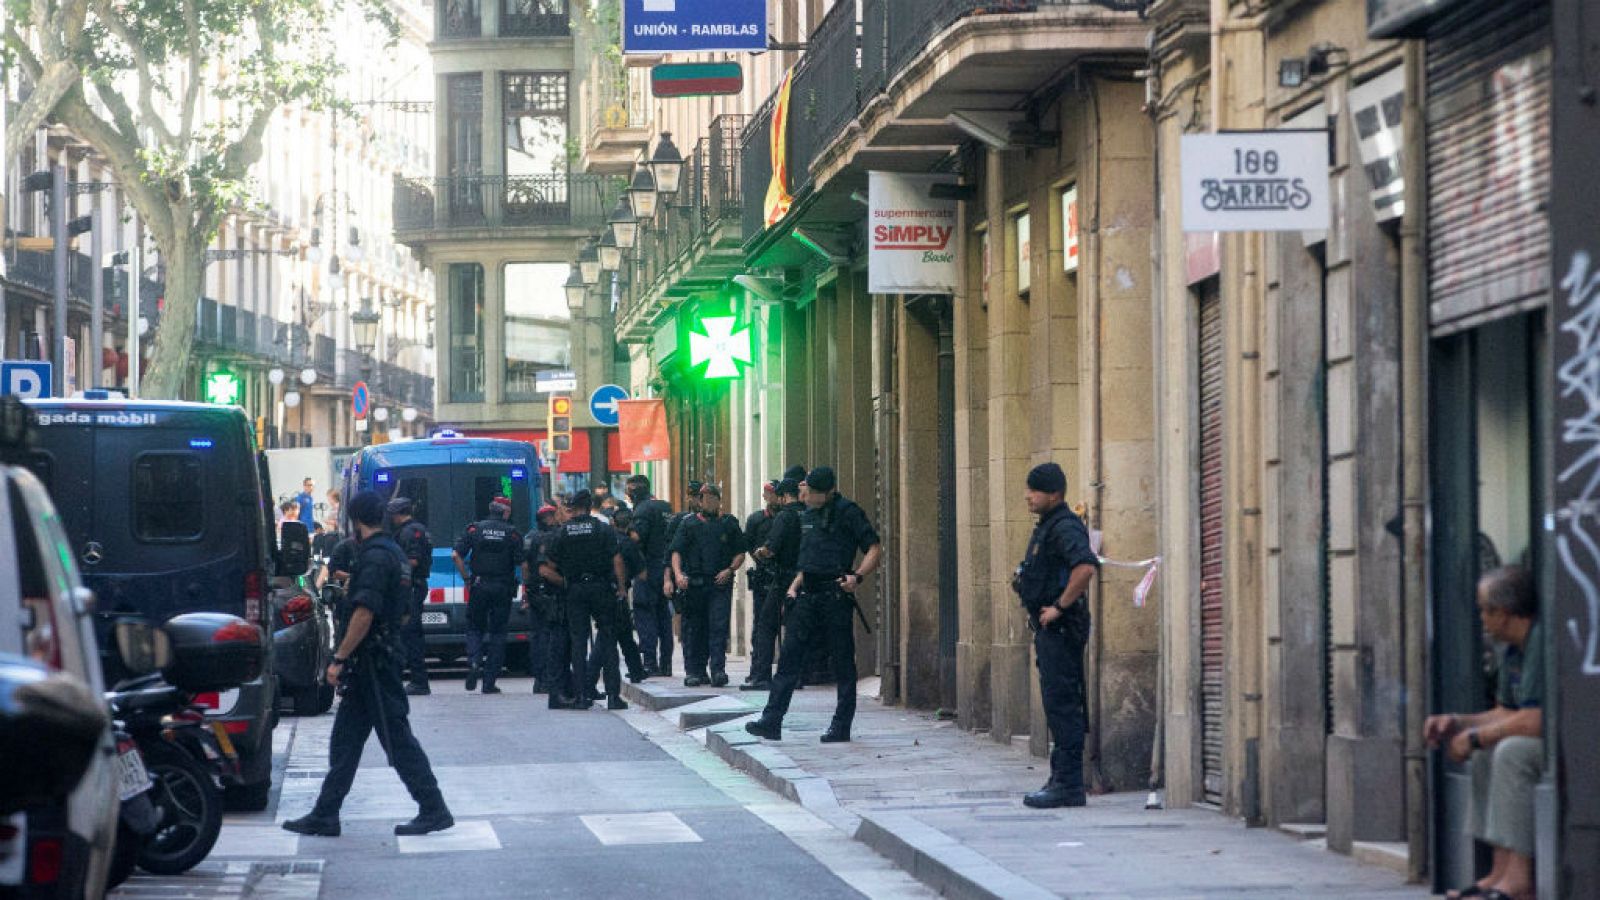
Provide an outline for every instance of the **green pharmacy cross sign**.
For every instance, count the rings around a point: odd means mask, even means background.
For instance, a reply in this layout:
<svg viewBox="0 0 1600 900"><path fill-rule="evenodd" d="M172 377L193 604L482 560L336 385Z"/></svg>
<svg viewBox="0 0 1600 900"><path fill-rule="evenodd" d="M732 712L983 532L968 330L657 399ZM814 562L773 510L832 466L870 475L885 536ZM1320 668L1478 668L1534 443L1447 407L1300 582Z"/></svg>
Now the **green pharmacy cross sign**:
<svg viewBox="0 0 1600 900"><path fill-rule="evenodd" d="M209 374L203 384L203 394L207 403L222 405L236 405L242 393L242 385L239 376L229 371L217 371Z"/></svg>
<svg viewBox="0 0 1600 900"><path fill-rule="evenodd" d="M753 364L752 332L748 325L740 325L737 317L732 315L701 316L690 325L688 338L690 370L706 367L703 376L707 380L724 380L740 378L744 368Z"/></svg>

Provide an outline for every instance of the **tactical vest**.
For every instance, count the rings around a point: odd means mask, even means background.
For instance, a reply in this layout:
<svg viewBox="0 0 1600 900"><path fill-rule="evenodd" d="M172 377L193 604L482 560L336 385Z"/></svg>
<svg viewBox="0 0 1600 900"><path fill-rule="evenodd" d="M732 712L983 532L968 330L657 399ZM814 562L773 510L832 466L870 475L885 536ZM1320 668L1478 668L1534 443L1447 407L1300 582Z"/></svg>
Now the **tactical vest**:
<svg viewBox="0 0 1600 900"><path fill-rule="evenodd" d="M514 527L507 521L484 520L476 523L477 537L471 552L471 568L473 576L488 580L508 580L514 578L516 539Z"/></svg>

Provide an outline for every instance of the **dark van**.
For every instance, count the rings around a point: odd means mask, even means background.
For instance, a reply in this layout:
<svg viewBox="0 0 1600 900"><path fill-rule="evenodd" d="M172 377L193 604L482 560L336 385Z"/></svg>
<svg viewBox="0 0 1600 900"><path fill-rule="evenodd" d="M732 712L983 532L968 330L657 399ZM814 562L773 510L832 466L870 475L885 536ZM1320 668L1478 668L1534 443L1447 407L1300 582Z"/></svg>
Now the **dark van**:
<svg viewBox="0 0 1600 900"><path fill-rule="evenodd" d="M274 566L273 521L252 429L242 409L193 403L115 399L28 400L39 421L30 467L46 485L61 516L86 584L95 592L101 647L109 647L112 618L137 614L156 624L186 612L222 612L246 618L271 635L269 581ZM269 659L264 676L231 691L199 696L240 755L240 776L229 786L234 802L245 808L265 808L270 788L272 741L276 704L276 679ZM122 677L113 658L106 658L108 684Z"/></svg>

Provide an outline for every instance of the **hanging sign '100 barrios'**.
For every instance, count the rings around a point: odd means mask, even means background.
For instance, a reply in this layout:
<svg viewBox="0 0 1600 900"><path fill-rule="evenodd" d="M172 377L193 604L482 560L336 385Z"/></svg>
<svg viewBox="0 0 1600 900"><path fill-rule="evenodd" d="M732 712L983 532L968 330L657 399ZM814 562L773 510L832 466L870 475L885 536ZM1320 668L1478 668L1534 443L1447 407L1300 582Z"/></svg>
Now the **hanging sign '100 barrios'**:
<svg viewBox="0 0 1600 900"><path fill-rule="evenodd" d="M1315 231L1329 227L1329 148L1327 130L1279 130L1185 135L1181 147L1183 229L1187 232L1232 231Z"/></svg>

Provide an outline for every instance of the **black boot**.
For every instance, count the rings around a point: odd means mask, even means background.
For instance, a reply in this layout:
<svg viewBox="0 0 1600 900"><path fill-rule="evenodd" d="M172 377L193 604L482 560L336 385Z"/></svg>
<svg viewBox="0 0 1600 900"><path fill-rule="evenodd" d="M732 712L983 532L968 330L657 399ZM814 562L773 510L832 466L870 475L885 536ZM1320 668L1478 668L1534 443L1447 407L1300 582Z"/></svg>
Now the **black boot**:
<svg viewBox="0 0 1600 900"><path fill-rule="evenodd" d="M729 678L725 671L716 671L711 674L710 681L711 686L720 688L729 685Z"/></svg>
<svg viewBox="0 0 1600 900"><path fill-rule="evenodd" d="M426 696L431 694L431 690L429 685L425 683L411 682L406 685L405 692L408 696Z"/></svg>
<svg viewBox="0 0 1600 900"><path fill-rule="evenodd" d="M302 835L328 837L337 837L341 835L341 824L337 815L329 816L321 816L314 811L304 816L283 822L281 827L285 830Z"/></svg>
<svg viewBox="0 0 1600 900"><path fill-rule="evenodd" d="M782 736L781 727L781 720L770 720L764 715L758 719L745 724L745 730L755 736L770 740L781 740Z"/></svg>
<svg viewBox="0 0 1600 900"><path fill-rule="evenodd" d="M481 671L474 666L469 672L464 685L466 691L470 692L476 690L481 676Z"/></svg>
<svg viewBox="0 0 1600 900"><path fill-rule="evenodd" d="M849 742L851 739L850 726L833 723L824 734L820 738L820 743L830 743Z"/></svg>
<svg viewBox="0 0 1600 900"><path fill-rule="evenodd" d="M580 705L576 699L560 693L559 691L549 693L548 708L552 710L559 710L582 709L587 707Z"/></svg>
<svg viewBox="0 0 1600 900"><path fill-rule="evenodd" d="M1041 790L1026 795L1023 802L1027 807L1038 808L1081 807L1086 805L1086 796L1082 790L1075 790L1057 782L1053 777Z"/></svg>
<svg viewBox="0 0 1600 900"><path fill-rule="evenodd" d="M758 676L753 675L740 684L739 689L743 691L765 691L771 689L771 681L770 677Z"/></svg>
<svg viewBox="0 0 1600 900"><path fill-rule="evenodd" d="M486 681L483 686L482 693L486 695L502 694L502 689L498 688L493 682Z"/></svg>
<svg viewBox="0 0 1600 900"><path fill-rule="evenodd" d="M532 692L535 694L549 694L549 689L547 683L542 679L536 679L533 685Z"/></svg>
<svg viewBox="0 0 1600 900"><path fill-rule="evenodd" d="M608 696L606 705L608 710L625 710L629 708L629 704L619 696Z"/></svg>
<svg viewBox="0 0 1600 900"><path fill-rule="evenodd" d="M410 821L396 825L393 832L398 836L416 836L449 829L456 823L447 807L441 805L431 810L420 810L417 816Z"/></svg>

